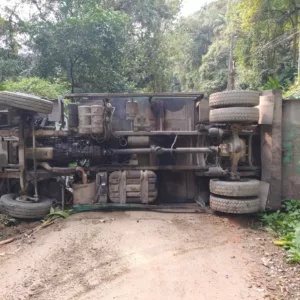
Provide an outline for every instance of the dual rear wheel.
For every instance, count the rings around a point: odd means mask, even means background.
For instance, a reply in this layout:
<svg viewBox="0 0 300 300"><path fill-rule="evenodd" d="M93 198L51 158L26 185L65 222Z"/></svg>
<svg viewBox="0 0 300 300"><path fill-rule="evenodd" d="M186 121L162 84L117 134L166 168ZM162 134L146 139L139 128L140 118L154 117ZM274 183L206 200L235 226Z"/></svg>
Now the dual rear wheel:
<svg viewBox="0 0 300 300"><path fill-rule="evenodd" d="M253 179L246 179L239 181L225 181L217 179L212 179L210 182L210 206L213 210L226 213L239 214L253 213L259 211L260 207L259 190L260 181ZM259 92L253 91L227 91L223 92L217 93L211 95L209 100L210 110L210 123L224 123L239 124L243 123L250 124L257 124L259 119L259 109L256 107L259 103Z"/></svg>
<svg viewBox="0 0 300 300"><path fill-rule="evenodd" d="M209 117L211 123L258 123L259 117L259 109L255 107L259 104L259 92L253 91L226 91L224 92L216 93L211 95L209 100L210 110L210 119Z"/></svg>
<svg viewBox="0 0 300 300"><path fill-rule="evenodd" d="M244 214L258 212L260 208L259 189L260 184L259 180L253 179L246 179L239 181L225 181L217 179L211 179L210 182L210 206L213 210L226 213L239 214Z"/></svg>

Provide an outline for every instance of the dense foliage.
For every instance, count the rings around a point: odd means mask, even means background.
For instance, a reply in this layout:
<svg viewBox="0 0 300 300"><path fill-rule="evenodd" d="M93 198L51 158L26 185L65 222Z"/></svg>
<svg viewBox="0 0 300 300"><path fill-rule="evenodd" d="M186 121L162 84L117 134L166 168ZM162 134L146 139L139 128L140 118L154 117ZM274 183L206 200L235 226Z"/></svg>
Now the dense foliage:
<svg viewBox="0 0 300 300"><path fill-rule="evenodd" d="M126 80L122 74L123 66L124 47L126 39L126 19L122 14L111 11L105 11L97 6L91 11L88 6L85 14L77 11L70 17L68 12L63 15L62 19L52 22L39 21L29 26L28 31L30 38L30 46L37 54L35 57L36 66L34 71L39 76L45 78L61 77L71 83L72 93L75 88L79 88L90 91L103 90L103 91L110 90L114 91L126 89Z"/></svg>
<svg viewBox="0 0 300 300"><path fill-rule="evenodd" d="M166 49L165 36L180 8L180 0L120 0L116 1L96 0L19 0L20 6L16 5L12 8L6 8L1 12L0 27L0 64L1 68L0 81L17 79L21 76L26 77L40 77L52 81L57 79L69 83L71 91L108 92L143 90L163 91L169 89L170 75L169 61L165 57ZM22 13L24 2L30 8L31 14L27 20Z"/></svg>
<svg viewBox="0 0 300 300"><path fill-rule="evenodd" d="M226 6L224 1L216 1L205 7L198 12L188 18L184 18L178 22L172 32L170 33L169 42L172 47L171 57L172 57L174 79L179 82L179 90L185 91L192 90L201 90L209 93L218 90L222 90L226 88L227 72L228 68L227 66L229 54L229 36L226 30Z"/></svg>
<svg viewBox="0 0 300 300"><path fill-rule="evenodd" d="M181 85L181 90L190 90L194 89L203 90L209 93L225 89L228 71L228 60L231 37L235 36L234 59L236 68L235 72L236 89L257 89L268 88L267 84L278 81L277 87L287 89L296 79L297 68L299 32L299 20L300 2L296 0L234 0L224 1L220 0L211 3L193 15L180 21L172 34L174 43L173 57L175 65L174 72Z"/></svg>
<svg viewBox="0 0 300 300"><path fill-rule="evenodd" d="M8 80L3 82L0 86L0 90L4 90L7 91L24 93L31 94L51 99L55 99L59 95L64 95L69 91L69 87L66 83L56 82L51 82L47 80L36 77L32 77L26 78L24 77L19 80L13 81Z"/></svg>
<svg viewBox="0 0 300 300"><path fill-rule="evenodd" d="M278 211L274 213L267 213L263 214L262 219L266 225L268 230L275 234L280 240L273 241L276 245L285 247L288 251L287 260L288 262L299 263L300 261L300 202L295 200L286 200L285 203L285 210L282 212Z"/></svg>
<svg viewBox="0 0 300 300"><path fill-rule="evenodd" d="M58 80L66 83L72 91L108 92L117 91L185 91L200 90L209 93L226 89L231 38L235 36L234 58L235 62L235 88L242 89L282 88L287 91L297 80L297 70L299 46L299 21L300 0L216 0L206 5L199 11L188 17L179 17L181 0L16 0L17 5L10 8L2 8L0 15L0 82L8 80L18 80L22 77L38 77L54 82ZM22 9L25 4L30 8L31 15L25 18Z"/></svg>

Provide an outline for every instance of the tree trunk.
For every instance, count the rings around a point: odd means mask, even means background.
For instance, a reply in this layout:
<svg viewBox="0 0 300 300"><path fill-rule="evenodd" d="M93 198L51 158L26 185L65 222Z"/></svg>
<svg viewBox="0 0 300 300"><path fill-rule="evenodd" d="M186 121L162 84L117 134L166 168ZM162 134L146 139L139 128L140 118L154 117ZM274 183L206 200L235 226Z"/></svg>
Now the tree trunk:
<svg viewBox="0 0 300 300"><path fill-rule="evenodd" d="M71 82L71 93L74 93L75 82L74 77L74 72L73 67L74 69L74 64L72 63L72 59L71 62L70 72Z"/></svg>
<svg viewBox="0 0 300 300"><path fill-rule="evenodd" d="M293 34L294 32L293 39L293 48L292 52L293 56L293 62L295 66L297 63L297 58L298 40L298 35L299 37L298 30L298 16L299 10L294 0L291 0L290 3L291 3L293 7L292 10L294 13L294 15L295 17L293 21L293 15L290 16L291 21L293 28Z"/></svg>

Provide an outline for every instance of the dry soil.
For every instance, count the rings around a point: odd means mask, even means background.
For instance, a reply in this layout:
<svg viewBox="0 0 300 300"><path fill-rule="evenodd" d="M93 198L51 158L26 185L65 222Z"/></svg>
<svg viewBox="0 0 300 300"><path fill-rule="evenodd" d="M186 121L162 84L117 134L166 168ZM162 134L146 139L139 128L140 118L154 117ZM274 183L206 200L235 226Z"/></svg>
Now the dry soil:
<svg viewBox="0 0 300 300"><path fill-rule="evenodd" d="M30 299L47 300L57 299L61 300L128 299L151 299L161 300L191 299L204 300L279 299L280 294L278 273L268 276L271 269L267 261L261 262L266 253L265 244L271 245L271 238L266 237L266 233L251 230L248 226L241 225L237 220L222 216L195 213L123 212L106 213L94 212L74 215L34 234L29 232L13 243L0 247L0 300ZM279 250L272 245L270 252ZM273 254L268 252L268 258ZM291 297L285 299L297 299Z"/></svg>

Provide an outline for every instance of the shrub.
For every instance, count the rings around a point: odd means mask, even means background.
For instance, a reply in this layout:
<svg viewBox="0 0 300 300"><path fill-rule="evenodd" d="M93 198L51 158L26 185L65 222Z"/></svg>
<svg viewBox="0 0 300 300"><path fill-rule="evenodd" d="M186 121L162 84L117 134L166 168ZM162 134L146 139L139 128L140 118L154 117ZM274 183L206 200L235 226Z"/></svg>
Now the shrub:
<svg viewBox="0 0 300 300"><path fill-rule="evenodd" d="M54 82L36 77L30 77L28 78L24 77L16 81L10 81L10 80L2 82L0 86L0 90L4 91L19 92L26 93L48 98L53 99L60 95L63 95L69 91L67 83L58 82Z"/></svg>

